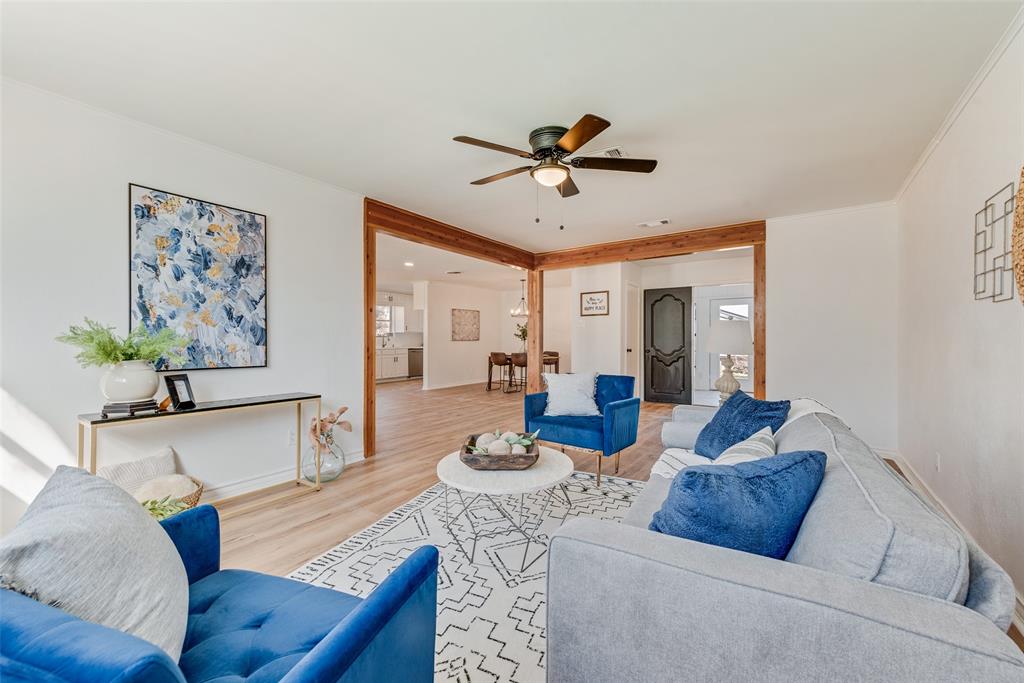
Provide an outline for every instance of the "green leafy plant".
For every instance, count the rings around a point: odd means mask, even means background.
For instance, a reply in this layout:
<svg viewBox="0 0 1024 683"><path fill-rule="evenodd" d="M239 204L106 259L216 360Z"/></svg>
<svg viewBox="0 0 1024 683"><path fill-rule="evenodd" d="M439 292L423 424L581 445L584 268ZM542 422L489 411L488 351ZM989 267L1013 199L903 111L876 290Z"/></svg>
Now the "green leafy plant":
<svg viewBox="0 0 1024 683"><path fill-rule="evenodd" d="M184 503L180 499L167 496L159 500L148 500L140 503L148 513L157 520L161 520L188 509L188 505Z"/></svg>
<svg viewBox="0 0 1024 683"><path fill-rule="evenodd" d="M71 325L67 333L56 337L57 341L78 347L82 350L75 357L82 367L113 365L122 361L141 360L153 363L163 358L170 362L182 362L186 358L180 351L191 342L188 338L178 336L168 327L150 335L143 327L138 327L123 338L116 336L112 326L106 327L86 317L84 326Z"/></svg>
<svg viewBox="0 0 1024 683"><path fill-rule="evenodd" d="M514 334L514 337L526 343L528 332L526 323L516 323L516 330Z"/></svg>

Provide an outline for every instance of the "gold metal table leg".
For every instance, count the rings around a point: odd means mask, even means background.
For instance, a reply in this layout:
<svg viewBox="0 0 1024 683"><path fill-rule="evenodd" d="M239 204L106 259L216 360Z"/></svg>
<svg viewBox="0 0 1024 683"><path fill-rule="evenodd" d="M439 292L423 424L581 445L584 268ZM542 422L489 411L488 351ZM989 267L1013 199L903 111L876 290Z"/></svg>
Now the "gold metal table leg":
<svg viewBox="0 0 1024 683"><path fill-rule="evenodd" d="M84 423L79 420L77 428L77 464L78 468L84 468L85 464L84 439L85 434Z"/></svg>
<svg viewBox="0 0 1024 683"><path fill-rule="evenodd" d="M90 425L90 449L89 472L95 474L97 470L97 451L98 447L97 428L95 425Z"/></svg>

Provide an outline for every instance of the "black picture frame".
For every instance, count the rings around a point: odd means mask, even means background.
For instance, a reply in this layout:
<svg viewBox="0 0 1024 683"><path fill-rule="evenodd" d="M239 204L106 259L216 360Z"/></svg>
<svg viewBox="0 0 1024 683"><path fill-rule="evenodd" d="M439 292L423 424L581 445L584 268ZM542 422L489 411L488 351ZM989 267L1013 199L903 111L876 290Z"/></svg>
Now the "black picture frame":
<svg viewBox="0 0 1024 683"><path fill-rule="evenodd" d="M132 192L133 187L179 197L185 199L231 210L251 214L262 218L264 227L263 243L265 292L263 302L265 313L266 333L264 360L263 365L198 367L180 368L157 368L157 372L186 370L190 372L202 370L219 370L269 368L269 315L270 311L269 298L270 287L269 276L269 257L268 244L269 221L266 214L236 207L221 203L133 182L127 184L128 232L128 248L129 280L130 286L132 281L131 262L134 251L133 246L134 222ZM133 313L133 288L128 286L128 316L129 332L135 328Z"/></svg>
<svg viewBox="0 0 1024 683"><path fill-rule="evenodd" d="M196 404L189 380L188 375L184 373L178 374L168 374L164 375L165 382L174 410L187 410L196 408Z"/></svg>

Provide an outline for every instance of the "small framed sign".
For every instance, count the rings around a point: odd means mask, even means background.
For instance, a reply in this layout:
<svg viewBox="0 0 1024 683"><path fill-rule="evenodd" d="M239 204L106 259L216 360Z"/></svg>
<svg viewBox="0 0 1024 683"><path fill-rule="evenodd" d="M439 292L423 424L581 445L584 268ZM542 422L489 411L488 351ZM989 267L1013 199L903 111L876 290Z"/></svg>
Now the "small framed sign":
<svg viewBox="0 0 1024 683"><path fill-rule="evenodd" d="M586 292L581 292L580 297L580 316L602 316L609 315L609 290L604 291Z"/></svg>
<svg viewBox="0 0 1024 683"><path fill-rule="evenodd" d="M164 375L164 377L169 396L171 400L174 410L187 410L195 408L196 404L187 374Z"/></svg>

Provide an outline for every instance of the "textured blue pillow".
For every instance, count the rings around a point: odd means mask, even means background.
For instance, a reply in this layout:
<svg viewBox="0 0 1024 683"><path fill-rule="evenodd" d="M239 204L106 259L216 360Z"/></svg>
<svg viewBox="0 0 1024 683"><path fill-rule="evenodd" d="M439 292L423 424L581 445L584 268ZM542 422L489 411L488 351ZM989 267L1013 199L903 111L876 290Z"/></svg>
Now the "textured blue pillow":
<svg viewBox="0 0 1024 683"><path fill-rule="evenodd" d="M741 391L737 391L722 405L698 436L694 449L697 454L714 459L728 448L748 438L765 427L770 425L773 433L779 429L785 421L790 408L790 401L763 401L753 398Z"/></svg>
<svg viewBox="0 0 1024 683"><path fill-rule="evenodd" d="M795 451L735 465L706 465L686 467L674 478L667 497L649 525L650 530L696 541L779 559L786 557L824 475L826 455L819 451Z"/></svg>

